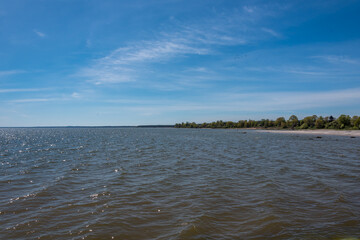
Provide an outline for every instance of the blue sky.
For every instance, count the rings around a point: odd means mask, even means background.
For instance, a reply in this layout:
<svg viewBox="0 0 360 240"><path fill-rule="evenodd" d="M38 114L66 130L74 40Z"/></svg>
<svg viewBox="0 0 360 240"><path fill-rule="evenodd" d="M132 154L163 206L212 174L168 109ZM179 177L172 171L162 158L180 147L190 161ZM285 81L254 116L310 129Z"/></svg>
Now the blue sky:
<svg viewBox="0 0 360 240"><path fill-rule="evenodd" d="M274 118L281 116L287 118L293 114L302 117L315 114L337 116L341 113L360 116L360 1L187 1L169 0L165 1L57 0L13 0L0 2L0 126L45 126L171 124L188 121L201 122L205 121Z"/></svg>

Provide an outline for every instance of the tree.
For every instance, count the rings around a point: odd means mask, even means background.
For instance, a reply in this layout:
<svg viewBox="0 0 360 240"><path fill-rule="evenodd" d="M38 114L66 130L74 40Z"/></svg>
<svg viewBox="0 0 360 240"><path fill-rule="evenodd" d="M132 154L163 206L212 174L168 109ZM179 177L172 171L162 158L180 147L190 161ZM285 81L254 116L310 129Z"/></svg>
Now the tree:
<svg viewBox="0 0 360 240"><path fill-rule="evenodd" d="M226 121L225 127L228 128L233 128L234 124L232 121L228 121L227 123Z"/></svg>
<svg viewBox="0 0 360 240"><path fill-rule="evenodd" d="M329 122L326 127L330 129L339 129L340 125L339 127L338 121L331 121L333 122Z"/></svg>
<svg viewBox="0 0 360 240"><path fill-rule="evenodd" d="M298 126L299 126L299 121L297 117L298 116L292 115L291 115L287 122L288 127L292 128L293 129Z"/></svg>
<svg viewBox="0 0 360 240"><path fill-rule="evenodd" d="M244 128L244 121L240 121L242 120L238 121L238 123L236 125L237 128Z"/></svg>
<svg viewBox="0 0 360 240"><path fill-rule="evenodd" d="M340 129L344 129L344 128L352 126L351 125L351 119L349 115L344 115L344 114L340 116L337 120L337 121L339 124Z"/></svg>
<svg viewBox="0 0 360 240"><path fill-rule="evenodd" d="M360 129L360 117L356 116L354 116L353 119L353 127L356 129Z"/></svg>
<svg viewBox="0 0 360 240"><path fill-rule="evenodd" d="M315 125L316 119L317 121L317 116L315 115L311 116L309 116L304 118L303 120L303 124L301 125L304 125L303 129L304 127L309 128L313 128Z"/></svg>
<svg viewBox="0 0 360 240"><path fill-rule="evenodd" d="M190 128L197 128L197 124L194 122L193 121L190 125Z"/></svg>
<svg viewBox="0 0 360 240"><path fill-rule="evenodd" d="M280 117L276 119L275 122L275 126L283 128L287 127L286 126L286 122L284 117Z"/></svg>
<svg viewBox="0 0 360 240"><path fill-rule="evenodd" d="M325 122L322 116L320 116L315 122L315 126L317 129L321 129L325 127Z"/></svg>
<svg viewBox="0 0 360 240"><path fill-rule="evenodd" d="M240 120L236 122L229 121L225 122L221 120L216 121L208 123L204 122L205 123L186 122L178 123L173 127L180 128L242 128L259 127L264 128L273 127L280 128L284 128L288 127L293 129L296 128L305 129L309 128L313 128L344 129L349 129L351 128L360 130L360 116L355 116L351 117L343 114L337 119L332 116L328 117L318 117L315 115L306 117L300 120L295 115L291 115L287 121L286 121L284 117L280 117L275 120L264 119L258 120Z"/></svg>

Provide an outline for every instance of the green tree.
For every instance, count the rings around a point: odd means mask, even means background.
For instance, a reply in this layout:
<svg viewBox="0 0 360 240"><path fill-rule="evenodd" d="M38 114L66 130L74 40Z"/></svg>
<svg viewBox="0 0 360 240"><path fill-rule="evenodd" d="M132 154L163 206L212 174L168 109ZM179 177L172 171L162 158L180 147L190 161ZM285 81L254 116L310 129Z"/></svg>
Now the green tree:
<svg viewBox="0 0 360 240"><path fill-rule="evenodd" d="M190 125L190 128L197 128L197 124L194 122L193 121Z"/></svg>
<svg viewBox="0 0 360 240"><path fill-rule="evenodd" d="M239 122L238 120L238 123L236 125L237 128L244 128L244 122L240 120Z"/></svg>
<svg viewBox="0 0 360 240"><path fill-rule="evenodd" d="M340 129L343 129L351 126L351 119L349 115L344 115L344 114L340 116L337 120L337 121L339 125Z"/></svg>
<svg viewBox="0 0 360 240"><path fill-rule="evenodd" d="M227 123L226 121L225 127L228 128L233 128L234 124L232 121L228 121Z"/></svg>
<svg viewBox="0 0 360 240"><path fill-rule="evenodd" d="M304 118L303 121L302 125L303 127L301 128L313 128L315 125L316 119L317 121L317 116L315 115L311 116L309 116Z"/></svg>
<svg viewBox="0 0 360 240"><path fill-rule="evenodd" d="M263 119L257 121L249 119L250 120L240 120L236 122L229 121L225 122L221 120L215 121L208 123L204 122L204 123L187 122L177 123L173 126L176 128L240 128L244 128L257 127L266 128L271 127L284 128L288 127L293 129L294 128L306 129L309 128L317 128L340 129L360 129L360 116L355 116L351 117L347 115L342 114L337 120L332 116L323 118L322 116L318 117L315 115L306 117L300 120L294 115L290 116L290 118L286 121L284 117L280 117L275 120Z"/></svg>
<svg viewBox="0 0 360 240"><path fill-rule="evenodd" d="M325 122L322 116L320 116L315 122L315 128L320 129L324 128L325 126Z"/></svg>
<svg viewBox="0 0 360 240"><path fill-rule="evenodd" d="M276 127L285 128L286 126L286 122L284 117L280 117L275 120L275 125Z"/></svg>
<svg viewBox="0 0 360 240"><path fill-rule="evenodd" d="M360 117L356 116L355 115L352 119L353 123L354 124L352 124L355 129L360 129Z"/></svg>
<svg viewBox="0 0 360 240"><path fill-rule="evenodd" d="M327 128L332 129L339 129L340 127L338 123L338 121L332 121L327 124Z"/></svg>
<svg viewBox="0 0 360 240"><path fill-rule="evenodd" d="M288 127L293 129L298 126L299 126L299 121L297 117L298 116L292 115L291 115L287 122Z"/></svg>

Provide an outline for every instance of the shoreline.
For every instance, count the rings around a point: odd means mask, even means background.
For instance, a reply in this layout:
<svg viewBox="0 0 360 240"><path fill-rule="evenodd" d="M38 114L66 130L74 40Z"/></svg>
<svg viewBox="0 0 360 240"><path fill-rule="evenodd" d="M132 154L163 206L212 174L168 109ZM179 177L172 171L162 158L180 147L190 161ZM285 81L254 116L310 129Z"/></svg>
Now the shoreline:
<svg viewBox="0 0 360 240"><path fill-rule="evenodd" d="M339 130L323 129L303 130L271 130L259 129L255 131L274 133L294 134L303 134L322 135L330 135L343 136L356 137L360 137L360 130Z"/></svg>

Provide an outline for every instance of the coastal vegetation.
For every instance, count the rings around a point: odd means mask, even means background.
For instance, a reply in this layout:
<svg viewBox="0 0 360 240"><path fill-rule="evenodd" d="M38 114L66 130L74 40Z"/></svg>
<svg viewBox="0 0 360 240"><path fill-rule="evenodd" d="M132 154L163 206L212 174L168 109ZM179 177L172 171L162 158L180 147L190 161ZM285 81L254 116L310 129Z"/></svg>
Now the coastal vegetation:
<svg viewBox="0 0 360 240"><path fill-rule="evenodd" d="M336 118L332 116L323 117L314 115L305 117L305 118L299 120L297 116L291 115L287 121L284 117L280 117L275 120L264 119L258 120L241 120L237 122L229 121L221 121L221 120L209 123L199 123L191 122L179 123L175 124L175 128L259 128L282 129L327 129L360 130L360 116L355 116L351 117L343 114Z"/></svg>

